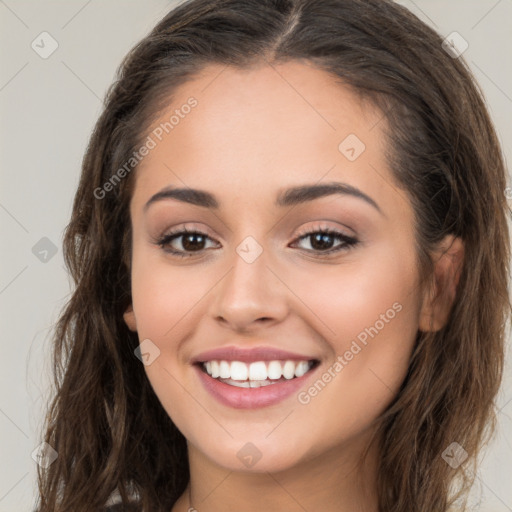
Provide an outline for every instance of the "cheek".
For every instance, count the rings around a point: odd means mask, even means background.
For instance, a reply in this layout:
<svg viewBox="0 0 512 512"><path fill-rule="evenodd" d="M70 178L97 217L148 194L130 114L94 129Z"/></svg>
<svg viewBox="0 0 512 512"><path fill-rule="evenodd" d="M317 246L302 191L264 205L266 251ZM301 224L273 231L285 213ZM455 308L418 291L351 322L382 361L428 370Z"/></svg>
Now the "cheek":
<svg viewBox="0 0 512 512"><path fill-rule="evenodd" d="M140 254L134 253L132 280L133 304L136 317L139 340L150 339L159 348L159 355L151 364L144 367L149 381L163 407L180 430L190 436L189 427L200 417L202 422L207 422L209 418L200 416L205 413L200 407L194 408L195 403L187 390L190 386L186 384L188 368L180 358L180 344L186 342L191 331L191 319L195 320L201 304L200 300L210 287L198 269L193 267L173 267L149 251L144 255L142 250Z"/></svg>
<svg viewBox="0 0 512 512"><path fill-rule="evenodd" d="M383 250L379 256L367 262L360 260L352 265L341 266L328 278L311 275L306 280L310 282L315 277L315 286L309 288L308 303L329 329L323 331L330 347L332 358L326 364L310 387L304 390L299 400L309 412L309 418L330 417L329 427L312 418L310 428L320 436L331 435L335 438L341 435L349 437L362 429L383 412L396 395L406 374L418 327L419 297L416 268L413 255L408 259L392 250ZM345 426L342 435L340 428L341 424ZM300 286L307 286L305 279Z"/></svg>
<svg viewBox="0 0 512 512"><path fill-rule="evenodd" d="M187 322L188 314L194 314L201 301L212 286L211 277L204 275L200 265L180 266L172 265L154 250L142 251L134 254L132 277L132 285L133 305L137 322L137 328L140 339L149 338L162 347L168 345L171 339L180 339L176 335Z"/></svg>
<svg viewBox="0 0 512 512"><path fill-rule="evenodd" d="M390 245L383 245L377 250L368 251L362 256L351 256L341 264L327 267L322 265L315 266L288 278L293 280L295 293L301 297L317 318L318 325L322 324L321 331L337 353L342 353L350 347L350 341L358 338L363 341L368 336L367 329L376 326L382 339L388 336L409 339L418 328L419 295L417 273L414 254L407 251L406 247L400 250ZM370 251L371 257L367 256Z"/></svg>

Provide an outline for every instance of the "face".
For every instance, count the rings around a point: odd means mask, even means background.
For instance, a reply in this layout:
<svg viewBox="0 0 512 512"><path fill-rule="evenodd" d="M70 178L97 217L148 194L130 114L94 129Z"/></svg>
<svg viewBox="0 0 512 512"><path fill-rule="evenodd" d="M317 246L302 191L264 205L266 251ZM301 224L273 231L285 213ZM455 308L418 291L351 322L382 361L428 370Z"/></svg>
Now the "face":
<svg viewBox="0 0 512 512"><path fill-rule="evenodd" d="M139 166L130 207L133 237L132 258L132 305L124 315L128 326L137 331L146 358L144 367L153 389L167 412L189 442L189 451L225 469L249 471L277 471L298 466L320 455L340 453L368 434L371 422L391 403L404 379L422 313L411 204L386 165L382 115L324 72L296 62L273 67L265 66L247 71L211 66L175 92L167 110L148 132L152 147Z"/></svg>

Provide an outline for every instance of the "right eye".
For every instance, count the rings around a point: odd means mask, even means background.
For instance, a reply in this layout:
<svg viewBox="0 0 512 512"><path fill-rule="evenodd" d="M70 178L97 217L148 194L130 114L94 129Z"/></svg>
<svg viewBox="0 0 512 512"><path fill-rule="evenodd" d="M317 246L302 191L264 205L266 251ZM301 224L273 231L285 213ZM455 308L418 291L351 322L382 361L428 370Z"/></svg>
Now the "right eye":
<svg viewBox="0 0 512 512"><path fill-rule="evenodd" d="M212 240L207 234L196 230L187 230L185 227L166 234L159 238L156 243L166 252L181 257L187 257L194 256L194 253L199 253L205 250L204 246L207 240L207 239ZM182 249L177 249L172 245L182 245ZM182 241L175 244L175 242L181 240Z"/></svg>

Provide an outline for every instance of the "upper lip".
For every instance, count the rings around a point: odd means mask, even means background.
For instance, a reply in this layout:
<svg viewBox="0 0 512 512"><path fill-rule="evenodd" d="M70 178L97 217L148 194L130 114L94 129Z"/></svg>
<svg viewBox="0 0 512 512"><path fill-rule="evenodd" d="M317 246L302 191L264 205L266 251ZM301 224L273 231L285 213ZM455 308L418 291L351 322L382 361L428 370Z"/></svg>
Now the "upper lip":
<svg viewBox="0 0 512 512"><path fill-rule="evenodd" d="M310 356L291 352L271 347L240 348L235 346L229 346L203 352L199 354L192 359L192 363L200 363L215 360L238 361L245 362L283 360L316 360L317 358Z"/></svg>

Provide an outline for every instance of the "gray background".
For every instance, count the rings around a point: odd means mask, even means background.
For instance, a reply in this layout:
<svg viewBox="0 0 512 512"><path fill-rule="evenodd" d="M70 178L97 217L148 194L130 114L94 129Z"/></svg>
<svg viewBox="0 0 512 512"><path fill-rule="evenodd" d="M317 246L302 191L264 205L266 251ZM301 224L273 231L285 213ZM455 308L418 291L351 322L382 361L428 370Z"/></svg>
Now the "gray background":
<svg viewBox="0 0 512 512"><path fill-rule="evenodd" d="M2 246L0 265L0 310L2 330L0 369L2 385L0 391L0 512L30 511L34 503L36 466L31 454L39 444L42 413L50 380L49 363L49 332L69 295L70 287L62 259L61 242L63 230L69 219L73 197L78 181L81 159L93 125L100 112L102 99L122 58L176 2L160 0L138 1L104 0L32 1L0 0L0 48L2 65L0 71L0 166L0 223ZM509 121L512 113L512 0L400 0L403 4L445 37L457 30L470 45L464 54L484 92L508 162L512 161L512 125ZM477 510L497 512L512 511L512 382L511 361L508 355L506 378L497 401L499 428L497 437L484 454L473 499ZM45 30L58 42L58 49L45 60L30 45Z"/></svg>

